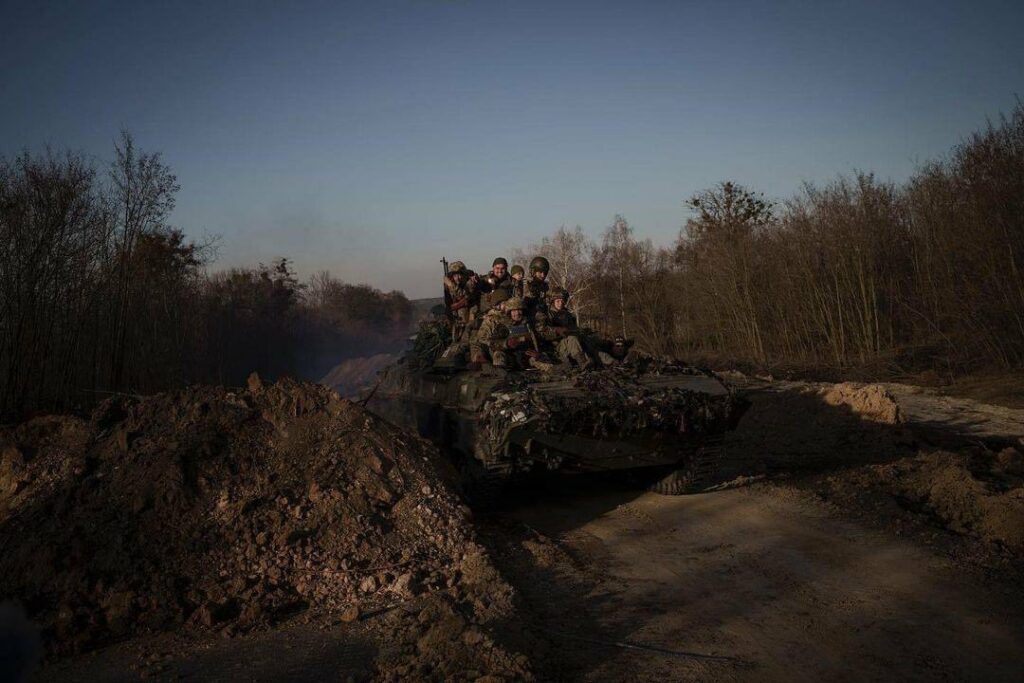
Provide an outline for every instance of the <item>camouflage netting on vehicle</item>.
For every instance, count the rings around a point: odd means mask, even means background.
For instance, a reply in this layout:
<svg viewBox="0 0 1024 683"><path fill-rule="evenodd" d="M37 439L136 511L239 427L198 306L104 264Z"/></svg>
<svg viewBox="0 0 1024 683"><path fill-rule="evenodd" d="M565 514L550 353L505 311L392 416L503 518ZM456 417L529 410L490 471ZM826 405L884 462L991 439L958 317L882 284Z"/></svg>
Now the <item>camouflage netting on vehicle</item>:
<svg viewBox="0 0 1024 683"><path fill-rule="evenodd" d="M427 321L420 324L413 346L414 353L421 363L428 365L435 361L445 349L450 341L451 331L443 323L436 321Z"/></svg>
<svg viewBox="0 0 1024 683"><path fill-rule="evenodd" d="M543 382L532 383L523 378L511 379L506 391L497 394L483 406L484 437L496 448L505 443L511 430L529 424L531 429L554 434L570 434L589 438L614 439L643 432L696 435L723 431L734 408L734 396L716 396L674 387L654 389L639 382L640 375L634 369L616 367L579 375L573 382L574 387L586 392L587 400L582 402L574 392L543 392ZM658 374L676 374L693 372L681 367L664 367Z"/></svg>

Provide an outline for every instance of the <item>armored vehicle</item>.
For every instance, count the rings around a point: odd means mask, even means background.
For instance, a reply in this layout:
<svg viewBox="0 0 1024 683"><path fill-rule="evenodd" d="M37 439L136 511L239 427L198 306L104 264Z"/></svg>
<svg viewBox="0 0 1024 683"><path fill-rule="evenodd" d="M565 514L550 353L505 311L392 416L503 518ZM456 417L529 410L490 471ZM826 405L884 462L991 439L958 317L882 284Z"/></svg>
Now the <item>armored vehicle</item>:
<svg viewBox="0 0 1024 683"><path fill-rule="evenodd" d="M487 366L474 370L435 363L423 363L412 351L379 373L379 382L368 399L368 405L381 415L430 439L453 455L467 483L467 495L478 500L495 494L505 481L531 471L591 472L641 469L652 491L673 495L701 490L711 484L724 449L722 436L735 426L747 405L715 374L677 363L646 363L641 366L617 366L585 371L507 371Z"/></svg>

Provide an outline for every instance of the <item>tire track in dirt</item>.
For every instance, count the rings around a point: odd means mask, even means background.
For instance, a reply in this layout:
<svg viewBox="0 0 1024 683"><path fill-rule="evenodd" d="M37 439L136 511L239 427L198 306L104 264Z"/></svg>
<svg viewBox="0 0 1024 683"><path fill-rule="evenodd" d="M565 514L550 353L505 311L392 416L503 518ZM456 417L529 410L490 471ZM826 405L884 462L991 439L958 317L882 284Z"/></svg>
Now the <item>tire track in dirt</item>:
<svg viewBox="0 0 1024 683"><path fill-rule="evenodd" d="M695 496L665 497L647 493L582 490L568 496L529 501L510 511L509 516L556 540L562 554L553 551L563 583L557 591L543 580L528 580L529 561L511 572L525 599L535 605L546 602L547 620L568 614L554 626L566 635L553 656L561 656L565 648L583 648L584 654L556 671L563 680L852 680L875 679L957 680L1014 680L1024 666L1024 626L1019 592L997 584L984 586L967 579L951 563L911 544L830 515L828 510L798 497L780 496L761 486ZM736 657L747 665L683 659L658 653L568 642L571 635L581 633L607 640ZM576 590L566 591L566 575L575 575Z"/></svg>

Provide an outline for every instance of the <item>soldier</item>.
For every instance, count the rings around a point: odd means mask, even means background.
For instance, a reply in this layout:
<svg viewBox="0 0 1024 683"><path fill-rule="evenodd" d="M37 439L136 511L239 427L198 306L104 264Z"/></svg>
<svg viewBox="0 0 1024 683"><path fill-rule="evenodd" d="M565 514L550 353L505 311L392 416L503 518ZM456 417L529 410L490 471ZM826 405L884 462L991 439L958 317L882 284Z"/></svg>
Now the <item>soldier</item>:
<svg viewBox="0 0 1024 683"><path fill-rule="evenodd" d="M530 263L529 269L530 273L529 280L524 283L524 292L523 299L532 318L538 309L542 310L546 308L546 297L549 286L547 280L550 267L547 259L541 256L536 256Z"/></svg>
<svg viewBox="0 0 1024 683"><path fill-rule="evenodd" d="M523 266L516 264L511 267L512 292L514 296L523 297L524 280L525 272Z"/></svg>
<svg viewBox="0 0 1024 683"><path fill-rule="evenodd" d="M508 264L506 259L499 257L493 260L491 271L480 280L480 288L481 292L480 307L481 312L485 313L512 296L513 282L507 271Z"/></svg>
<svg viewBox="0 0 1024 683"><path fill-rule="evenodd" d="M579 329L576 317L566 306L568 294L563 288L552 288L549 295L547 311L538 310L535 314L536 326L539 336L553 345L562 363L573 364L583 369L588 369L593 366L593 362L584 349L579 336Z"/></svg>
<svg viewBox="0 0 1024 683"><path fill-rule="evenodd" d="M505 302L503 307L493 309L485 316L477 337L478 346L485 347L490 353L491 361L495 367L510 369L522 369L531 365L526 352L537 350L534 346L535 337L525 317L525 304L521 298L513 297ZM474 353L474 361L478 360L477 353Z"/></svg>
<svg viewBox="0 0 1024 683"><path fill-rule="evenodd" d="M444 278L445 296L447 310L453 321L453 328L452 341L457 342L461 340L479 314L479 294L477 290L478 279L475 273L466 268L462 261L455 261L450 264L448 275Z"/></svg>

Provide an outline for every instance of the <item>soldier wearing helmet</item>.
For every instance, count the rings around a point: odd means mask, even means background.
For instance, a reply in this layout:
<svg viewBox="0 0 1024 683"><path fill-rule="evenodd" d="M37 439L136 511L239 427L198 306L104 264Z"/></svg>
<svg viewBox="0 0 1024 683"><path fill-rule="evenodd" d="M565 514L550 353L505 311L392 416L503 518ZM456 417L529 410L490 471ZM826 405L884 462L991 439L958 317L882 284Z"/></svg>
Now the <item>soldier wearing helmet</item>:
<svg viewBox="0 0 1024 683"><path fill-rule="evenodd" d="M444 277L445 299L447 310L454 323L453 336L453 341L460 341L479 314L479 293L477 287L478 277L460 261L454 261L449 266L448 274Z"/></svg>
<svg viewBox="0 0 1024 683"><path fill-rule="evenodd" d="M581 368L589 368L593 366L593 362L585 350L580 338L576 316L566 306L569 296L567 291L559 286L549 290L547 310L538 310L535 314L535 323L539 336L552 345L563 363L573 364Z"/></svg>
<svg viewBox="0 0 1024 683"><path fill-rule="evenodd" d="M525 282L523 298L531 315L546 308L546 297L549 287L547 279L550 268L549 262L545 257L537 256L530 261L529 268L529 279Z"/></svg>
<svg viewBox="0 0 1024 683"><path fill-rule="evenodd" d="M505 302L503 306L493 309L486 314L478 333L471 360L475 363L486 361L484 350L490 353L490 359L494 366L507 369L522 369L530 365L527 352L536 351L534 331L525 316L526 312L525 302L519 297L512 297Z"/></svg>
<svg viewBox="0 0 1024 683"><path fill-rule="evenodd" d="M510 275L512 282L512 292L514 296L522 297L524 293L523 291L524 285L525 270L522 265L516 264L511 267Z"/></svg>
<svg viewBox="0 0 1024 683"><path fill-rule="evenodd" d="M550 288L547 298L547 316L549 324L558 327L574 330L578 329L577 317L567 308L569 296L568 292L564 288L558 287Z"/></svg>

